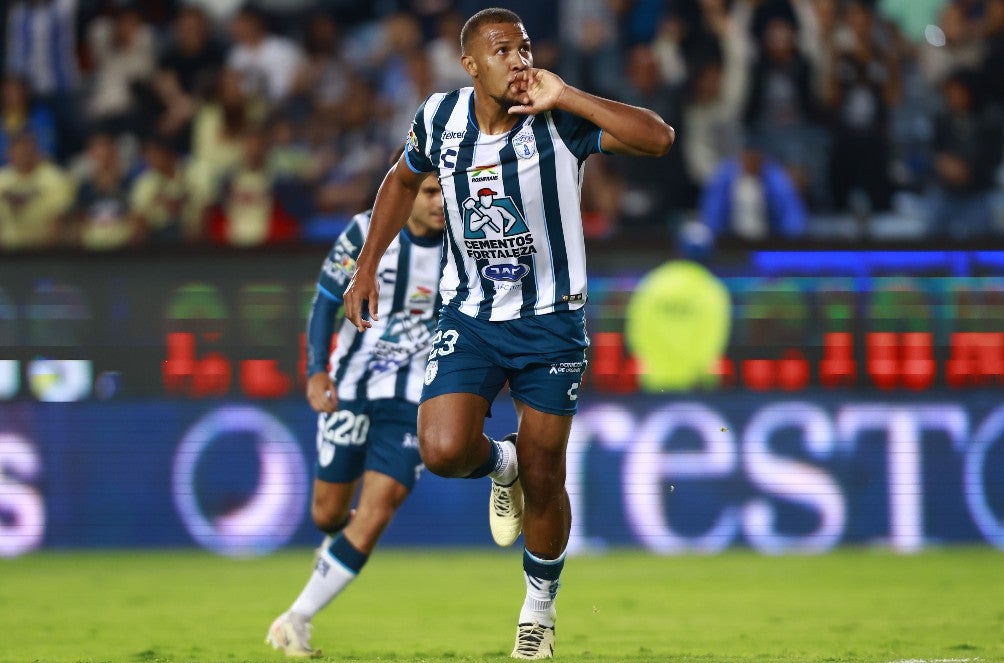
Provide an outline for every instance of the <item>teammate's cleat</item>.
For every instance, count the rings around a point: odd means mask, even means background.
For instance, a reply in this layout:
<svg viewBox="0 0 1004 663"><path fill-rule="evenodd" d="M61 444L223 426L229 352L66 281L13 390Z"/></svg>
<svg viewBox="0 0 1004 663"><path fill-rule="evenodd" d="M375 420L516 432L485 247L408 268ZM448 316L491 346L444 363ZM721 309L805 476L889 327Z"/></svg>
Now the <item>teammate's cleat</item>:
<svg viewBox="0 0 1004 663"><path fill-rule="evenodd" d="M267 634L265 642L290 657L313 658L321 655L320 650L313 650L310 645L310 636L311 624L305 616L287 611L278 617L272 624Z"/></svg>
<svg viewBox="0 0 1004 663"><path fill-rule="evenodd" d="M516 541L522 530L523 502L523 494L518 477L513 483L504 486L493 480L489 508L489 517L491 533L496 544L500 546L508 546ZM515 432L502 439L499 443L511 445L515 454Z"/></svg>
<svg viewBox="0 0 1004 663"><path fill-rule="evenodd" d="M526 660L538 660L552 658L554 653L555 633L555 628L544 626L538 623L522 623L518 625L515 646L510 658Z"/></svg>

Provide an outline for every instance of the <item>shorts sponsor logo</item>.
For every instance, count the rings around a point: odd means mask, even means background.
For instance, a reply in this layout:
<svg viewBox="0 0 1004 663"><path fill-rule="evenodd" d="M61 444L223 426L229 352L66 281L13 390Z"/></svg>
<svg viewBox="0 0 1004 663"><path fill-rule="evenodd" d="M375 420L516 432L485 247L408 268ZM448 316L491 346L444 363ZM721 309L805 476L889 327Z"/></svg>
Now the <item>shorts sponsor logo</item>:
<svg viewBox="0 0 1004 663"><path fill-rule="evenodd" d="M523 264L497 264L486 266L480 271L485 278L496 281L515 282L521 280L529 271L529 267Z"/></svg>
<svg viewBox="0 0 1004 663"><path fill-rule="evenodd" d="M584 361L579 361L577 362L563 362L551 364L548 374L578 373L581 374L584 368Z"/></svg>
<svg viewBox="0 0 1004 663"><path fill-rule="evenodd" d="M438 360L430 360L427 365L425 375L424 381L425 385L429 385L433 382L436 377L438 373Z"/></svg>

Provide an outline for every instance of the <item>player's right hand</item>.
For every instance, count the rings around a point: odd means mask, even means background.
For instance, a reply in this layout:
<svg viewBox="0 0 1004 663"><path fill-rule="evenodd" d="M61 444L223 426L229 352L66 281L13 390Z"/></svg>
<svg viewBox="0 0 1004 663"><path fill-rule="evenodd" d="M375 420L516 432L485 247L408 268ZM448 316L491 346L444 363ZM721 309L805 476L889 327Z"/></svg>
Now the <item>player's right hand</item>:
<svg viewBox="0 0 1004 663"><path fill-rule="evenodd" d="M318 412L330 413L335 411L338 406L337 396L335 386L328 374L324 372L319 372L314 374L308 379L306 393L308 402L313 409Z"/></svg>
<svg viewBox="0 0 1004 663"><path fill-rule="evenodd" d="M378 306L379 292L374 271L365 270L358 266L350 280L343 295L344 316L360 333L372 326L370 320L378 320ZM364 301L367 305L369 320L363 318L363 309Z"/></svg>

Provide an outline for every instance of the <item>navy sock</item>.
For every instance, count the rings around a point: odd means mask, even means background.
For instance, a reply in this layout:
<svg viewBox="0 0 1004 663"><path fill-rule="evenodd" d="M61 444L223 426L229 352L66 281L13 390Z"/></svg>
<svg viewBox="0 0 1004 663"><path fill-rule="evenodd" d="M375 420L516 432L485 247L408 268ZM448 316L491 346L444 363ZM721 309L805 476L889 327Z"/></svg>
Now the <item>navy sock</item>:
<svg viewBox="0 0 1004 663"><path fill-rule="evenodd" d="M346 539L344 535L338 535L330 545L329 550L333 557L347 569L358 574L368 560L368 556L357 549Z"/></svg>
<svg viewBox="0 0 1004 663"><path fill-rule="evenodd" d="M470 474L465 477L471 479L482 478L489 475L492 472L496 470L499 463L501 455L497 443L486 437L488 439L490 451L489 455L485 462L483 463Z"/></svg>
<svg viewBox="0 0 1004 663"><path fill-rule="evenodd" d="M558 580L563 569L566 555L562 554L557 560L546 560L540 556L532 553L524 548L523 563L523 567L526 574L532 577L547 580L554 581Z"/></svg>

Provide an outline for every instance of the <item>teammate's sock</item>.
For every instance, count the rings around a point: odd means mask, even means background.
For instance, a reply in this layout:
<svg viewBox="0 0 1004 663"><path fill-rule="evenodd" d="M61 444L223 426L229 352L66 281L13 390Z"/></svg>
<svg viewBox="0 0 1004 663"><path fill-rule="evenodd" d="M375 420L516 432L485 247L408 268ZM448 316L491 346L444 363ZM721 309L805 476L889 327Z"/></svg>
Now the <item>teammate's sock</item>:
<svg viewBox="0 0 1004 663"><path fill-rule="evenodd" d="M498 483L505 485L511 484L517 477L517 466L514 448L509 445L493 440L486 435L485 436L489 443L490 453L486 461L465 478L475 479L489 476Z"/></svg>
<svg viewBox="0 0 1004 663"><path fill-rule="evenodd" d="M366 563L368 556L355 548L341 533L335 538L331 544L318 558L313 573L299 596L292 605L290 610L311 619L326 605L346 588L355 578Z"/></svg>
<svg viewBox="0 0 1004 663"><path fill-rule="evenodd" d="M566 555L564 551L558 558L553 560L543 559L524 549L523 562L526 591L526 597L520 613L519 623L538 623L544 626L553 627L555 622L555 600L560 584L559 579L564 563Z"/></svg>

